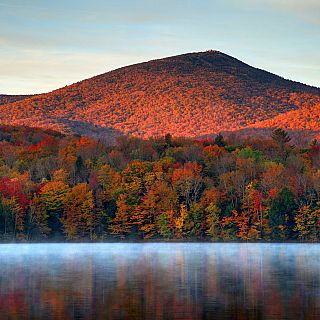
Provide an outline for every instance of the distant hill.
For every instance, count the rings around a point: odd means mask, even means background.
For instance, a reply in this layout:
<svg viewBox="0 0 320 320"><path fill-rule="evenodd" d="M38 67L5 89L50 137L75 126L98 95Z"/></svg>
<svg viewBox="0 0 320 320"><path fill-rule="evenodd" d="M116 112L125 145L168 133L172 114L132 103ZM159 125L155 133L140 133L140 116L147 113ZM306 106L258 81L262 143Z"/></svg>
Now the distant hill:
<svg viewBox="0 0 320 320"><path fill-rule="evenodd" d="M233 131L248 128L283 125L288 114L295 119L302 119L298 129L308 128L303 121L307 121L311 128L319 127L319 108L314 107L320 103L320 89L284 79L271 73L250 66L232 57L217 51L207 51L181 55L137 64L115 70L48 93L34 96L0 106L0 123L14 125L25 125L48 128L67 133L74 133L109 139L125 134L146 138L157 135L163 135L169 132L176 136L198 137L225 131ZM301 115L306 110L310 110L308 119Z"/></svg>
<svg viewBox="0 0 320 320"><path fill-rule="evenodd" d="M0 94L0 105L6 104L14 102L19 101L32 96L33 95L12 95Z"/></svg>

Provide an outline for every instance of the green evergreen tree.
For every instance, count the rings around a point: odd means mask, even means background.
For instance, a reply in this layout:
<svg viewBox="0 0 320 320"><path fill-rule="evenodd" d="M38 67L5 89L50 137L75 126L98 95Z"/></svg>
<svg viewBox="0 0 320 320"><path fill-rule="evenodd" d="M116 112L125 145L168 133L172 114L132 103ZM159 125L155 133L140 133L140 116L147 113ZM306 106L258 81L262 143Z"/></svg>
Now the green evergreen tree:
<svg viewBox="0 0 320 320"><path fill-rule="evenodd" d="M292 238L294 235L294 229L295 225L294 220L294 214L297 206L296 205L294 194L286 187L280 191L276 197L272 202L271 207L269 213L269 223L272 230L271 233L271 238L274 240L282 240L285 238Z"/></svg>

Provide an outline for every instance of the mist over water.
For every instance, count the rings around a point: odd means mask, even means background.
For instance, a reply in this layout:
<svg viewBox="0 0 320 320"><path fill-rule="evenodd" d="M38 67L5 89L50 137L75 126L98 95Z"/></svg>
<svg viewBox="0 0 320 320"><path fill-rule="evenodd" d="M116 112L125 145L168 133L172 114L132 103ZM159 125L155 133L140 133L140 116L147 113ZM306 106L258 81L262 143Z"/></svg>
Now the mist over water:
<svg viewBox="0 0 320 320"><path fill-rule="evenodd" d="M0 319L318 319L320 315L320 244L222 244L198 243L194 244L180 243L149 243L141 244L114 243L110 244L0 244Z"/></svg>

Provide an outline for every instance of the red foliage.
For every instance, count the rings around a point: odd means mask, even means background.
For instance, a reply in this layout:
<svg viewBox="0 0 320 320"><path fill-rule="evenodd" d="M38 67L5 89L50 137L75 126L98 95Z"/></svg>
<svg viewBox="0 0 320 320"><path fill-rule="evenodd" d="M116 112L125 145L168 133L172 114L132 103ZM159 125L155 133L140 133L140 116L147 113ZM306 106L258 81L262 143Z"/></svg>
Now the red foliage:
<svg viewBox="0 0 320 320"><path fill-rule="evenodd" d="M16 178L11 179L7 177L2 177L4 178L0 178L0 194L1 194L6 198L15 198L19 203L19 204L23 210L24 209L28 206L29 202L28 196L24 193L23 194L23 189L21 181L20 181Z"/></svg>

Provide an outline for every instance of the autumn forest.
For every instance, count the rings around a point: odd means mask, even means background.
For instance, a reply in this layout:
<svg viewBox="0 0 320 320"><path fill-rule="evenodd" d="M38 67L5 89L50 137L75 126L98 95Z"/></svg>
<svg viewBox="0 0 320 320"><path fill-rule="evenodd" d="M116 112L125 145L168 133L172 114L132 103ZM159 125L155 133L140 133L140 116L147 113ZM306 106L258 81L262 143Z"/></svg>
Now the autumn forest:
<svg viewBox="0 0 320 320"><path fill-rule="evenodd" d="M76 241L141 240L145 239L162 240L245 241L282 241L286 240L307 241L317 241L320 236L320 144L314 139L307 148L295 147L287 132L281 129L274 130L271 137L262 139L253 137L241 140L235 136L226 138L219 134L213 140L194 140L183 138L175 138L168 134L163 137L146 140L121 137L113 147L83 136L66 136L56 132L24 127L1 126L0 131L0 236L2 241Z"/></svg>

